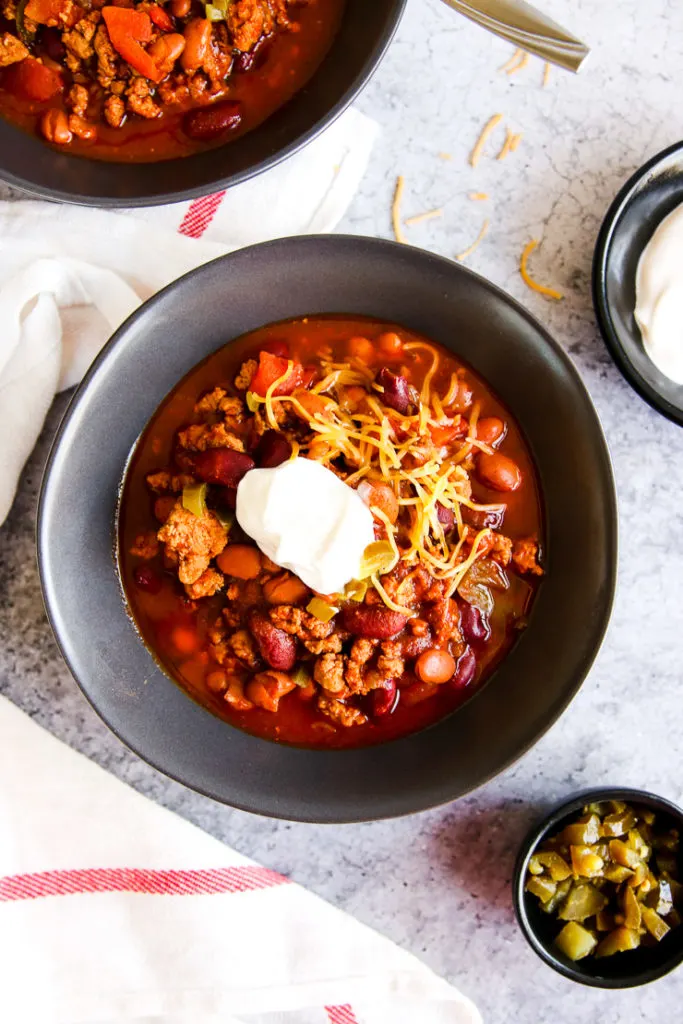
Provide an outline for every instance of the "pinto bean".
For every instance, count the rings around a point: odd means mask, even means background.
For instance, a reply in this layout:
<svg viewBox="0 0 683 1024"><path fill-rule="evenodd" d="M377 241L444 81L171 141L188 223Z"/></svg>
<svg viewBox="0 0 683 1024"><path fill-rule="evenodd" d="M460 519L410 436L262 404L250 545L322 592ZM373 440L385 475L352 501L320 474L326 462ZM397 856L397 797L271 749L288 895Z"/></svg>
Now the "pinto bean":
<svg viewBox="0 0 683 1024"><path fill-rule="evenodd" d="M493 416L481 419L476 423L476 438L489 446L493 446L503 438L506 432L506 424L498 417Z"/></svg>
<svg viewBox="0 0 683 1024"><path fill-rule="evenodd" d="M309 588L297 577L289 573L282 573L266 581L263 586L263 592L267 601L272 604L280 604L295 605L306 599L310 593Z"/></svg>
<svg viewBox="0 0 683 1024"><path fill-rule="evenodd" d="M368 364L373 361L375 352L372 342L367 338L360 336L354 336L347 342L347 348L350 356L354 357L364 363Z"/></svg>
<svg viewBox="0 0 683 1024"><path fill-rule="evenodd" d="M370 713L373 718L381 718L393 713L397 706L399 701L399 694L395 680L389 680L385 686L377 688L371 691L369 696L370 708Z"/></svg>
<svg viewBox="0 0 683 1024"><path fill-rule="evenodd" d="M245 454L224 448L216 448L196 453L191 458L191 472L201 481L226 487L235 487L244 475L255 466L254 460Z"/></svg>
<svg viewBox="0 0 683 1024"><path fill-rule="evenodd" d="M342 628L353 635L383 640L390 639L397 636L405 626L408 620L406 616L391 610L383 606L371 605L348 605L341 609L338 619Z"/></svg>
<svg viewBox="0 0 683 1024"><path fill-rule="evenodd" d="M448 681L454 674L456 667L456 661L448 651L435 648L431 648L420 655L415 664L415 672L419 679L426 683L442 684Z"/></svg>
<svg viewBox="0 0 683 1024"><path fill-rule="evenodd" d="M398 334L394 332L385 332L378 337L377 342L379 350L385 355L392 357L396 357L400 356L403 350L403 344L402 340Z"/></svg>
<svg viewBox="0 0 683 1024"><path fill-rule="evenodd" d="M403 415L408 414L411 404L411 398L410 387L407 380L404 376L393 373L384 366L377 375L377 383L384 389L381 398L384 404Z"/></svg>
<svg viewBox="0 0 683 1024"><path fill-rule="evenodd" d="M205 684L212 693L224 693L228 687L228 680L227 673L221 669L217 669L205 675Z"/></svg>
<svg viewBox="0 0 683 1024"><path fill-rule="evenodd" d="M192 0L171 0L170 7L171 14L176 18L179 19L185 18L190 12L192 4Z"/></svg>
<svg viewBox="0 0 683 1024"><path fill-rule="evenodd" d="M192 18L185 27L184 32L185 47L181 59L181 64L184 71L190 73L199 69L206 59L211 41L213 28L211 23L208 19L200 18Z"/></svg>
<svg viewBox="0 0 683 1024"><path fill-rule="evenodd" d="M258 674L246 685L245 696L254 704L268 711L277 712L281 698L296 688L294 681L285 673L277 671L266 671Z"/></svg>
<svg viewBox="0 0 683 1024"><path fill-rule="evenodd" d="M370 508L375 507L385 514L391 523L395 523L399 513L399 502L392 487L388 484L380 481L373 481L363 480L359 485L357 491L364 503Z"/></svg>
<svg viewBox="0 0 683 1024"><path fill-rule="evenodd" d="M275 430L266 430L260 439L254 453L254 459L259 468L273 468L287 461L292 453L292 448L290 443L284 435Z"/></svg>
<svg viewBox="0 0 683 1024"><path fill-rule="evenodd" d="M511 492L516 490L521 486L523 478L521 470L515 462L506 456L496 452L490 455L481 451L477 460L477 474L483 483L495 490L505 492Z"/></svg>
<svg viewBox="0 0 683 1024"><path fill-rule="evenodd" d="M255 547L245 544L228 544L216 558L216 562L221 571L227 575L243 580L254 579L259 575L262 567L262 559L260 551Z"/></svg>
<svg viewBox="0 0 683 1024"><path fill-rule="evenodd" d="M235 101L216 102L200 108L188 111L183 120L183 129L188 136L195 140L211 140L229 131L235 130L241 124L241 105Z"/></svg>
<svg viewBox="0 0 683 1024"><path fill-rule="evenodd" d="M262 615L255 611L249 617L249 627L257 643L261 656L272 668L283 671L289 671L294 667L296 660L296 639L284 631L276 627Z"/></svg>
<svg viewBox="0 0 683 1024"><path fill-rule="evenodd" d="M64 111L53 108L44 112L40 120L40 129L42 134L47 141L59 145L67 145L71 142L73 135L69 127L67 114Z"/></svg>
<svg viewBox="0 0 683 1024"><path fill-rule="evenodd" d="M179 33L170 32L159 36L148 48L148 52L159 69L160 73L165 76L171 72L175 63L180 57L185 49L186 43L185 37Z"/></svg>
<svg viewBox="0 0 683 1024"><path fill-rule="evenodd" d="M467 647L461 656L458 661L456 670L450 682L453 687L460 689L467 687L473 680L477 668L476 658L471 648Z"/></svg>

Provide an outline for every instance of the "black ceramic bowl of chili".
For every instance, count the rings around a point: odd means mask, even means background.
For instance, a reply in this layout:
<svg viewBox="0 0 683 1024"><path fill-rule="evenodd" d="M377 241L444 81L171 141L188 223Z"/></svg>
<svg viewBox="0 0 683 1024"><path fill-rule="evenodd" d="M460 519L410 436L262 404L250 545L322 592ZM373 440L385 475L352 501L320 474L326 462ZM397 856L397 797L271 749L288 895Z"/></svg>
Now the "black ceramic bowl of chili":
<svg viewBox="0 0 683 1024"><path fill-rule="evenodd" d="M0 22L0 178L45 198L89 205L134 206L180 201L229 187L268 169L310 142L344 111L367 82L380 61L398 25L406 0L237 0L233 3L181 0L92 6L73 0L22 0L6 4Z"/></svg>
<svg viewBox="0 0 683 1024"><path fill-rule="evenodd" d="M609 955L595 956L596 948L579 960L572 960L557 947L556 940L566 920L557 918L557 912L543 913L538 897L527 889L530 862L544 844L581 818L586 807L600 805L607 810L625 805L627 809L641 810L654 817L659 830L673 830L673 834L683 835L683 811L675 804L646 790L607 787L587 790L558 805L533 826L523 842L518 855L513 876L513 901L518 922L529 945L546 964L569 979L588 986L612 989L635 987L657 980L677 967L683 960L683 925L675 924L657 943L646 934L644 943L635 948ZM683 861L681 852L678 848L673 857L666 851L668 859L674 859L675 864L667 864L676 885L678 879L682 877ZM604 933L597 932L595 939L604 938ZM673 907L681 905L678 898Z"/></svg>
<svg viewBox="0 0 683 1024"><path fill-rule="evenodd" d="M454 263L417 250L378 240L331 236L287 239L239 251L192 272L146 303L115 335L90 369L62 424L49 461L41 497L38 533L41 579L49 616L66 660L87 697L116 734L154 766L191 787L231 805L272 816L322 822L370 820L409 813L455 799L495 775L529 748L561 713L580 686L602 641L611 609L616 565L616 517L614 488L606 445L591 401L568 357L529 314L497 288ZM311 749L250 734L248 723L226 722L174 683L142 641L123 599L116 557L119 540L116 513L123 476L138 439L164 399L193 368L234 340L264 326L306 317L367 318L434 342L471 370L510 417L522 447L513 449L514 460L528 449L540 500L543 575L524 630L471 698L427 727L374 745L340 749ZM167 435L163 435L157 467L163 469ZM150 508L143 475L139 499ZM186 396L191 416L195 395Z"/></svg>

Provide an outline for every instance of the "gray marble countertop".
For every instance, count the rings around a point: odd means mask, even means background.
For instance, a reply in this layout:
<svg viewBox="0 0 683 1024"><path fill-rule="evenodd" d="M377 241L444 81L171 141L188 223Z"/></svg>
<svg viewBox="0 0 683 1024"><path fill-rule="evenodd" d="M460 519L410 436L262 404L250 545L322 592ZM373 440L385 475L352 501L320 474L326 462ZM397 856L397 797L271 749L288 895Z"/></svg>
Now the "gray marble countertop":
<svg viewBox="0 0 683 1024"><path fill-rule="evenodd" d="M620 576L612 622L601 653L576 700L555 726L523 759L483 789L454 805L398 821L327 828L265 820L219 806L169 781L128 752L94 715L62 662L44 616L35 561L33 533L40 472L66 399L59 398L25 474L11 516L0 532L0 689L40 723L131 785L244 852L297 880L412 951L476 1000L488 1024L573 1024L577 1016L633 1024L681 1019L683 971L644 989L615 993L579 989L544 966L526 945L513 919L509 883L516 847L540 809L584 786L607 783L644 786L676 800L682 799L681 663L683 648L683 485L682 432L639 400L615 370L597 333L590 300L591 256L600 221L619 186L642 162L683 135L681 84L683 61L683 7L678 0L544 1L544 8L593 47L592 61L578 79L554 70L545 89L537 60L512 77L498 71L512 49L456 16L437 0L410 0L405 19L384 63L358 105L383 126L370 169L341 230L390 237L389 207L397 173L406 176L405 215L442 206L443 217L410 229L410 241L451 257L468 246L488 215L491 230L468 264L518 297L548 326L570 354L595 400L613 455L620 505ZM487 158L473 171L466 158L484 122L498 110L524 140L504 163ZM543 240L533 259L534 275L566 293L563 302L551 302L527 290L517 273L520 251L532 236ZM473 190L490 193L488 203L468 200Z"/></svg>

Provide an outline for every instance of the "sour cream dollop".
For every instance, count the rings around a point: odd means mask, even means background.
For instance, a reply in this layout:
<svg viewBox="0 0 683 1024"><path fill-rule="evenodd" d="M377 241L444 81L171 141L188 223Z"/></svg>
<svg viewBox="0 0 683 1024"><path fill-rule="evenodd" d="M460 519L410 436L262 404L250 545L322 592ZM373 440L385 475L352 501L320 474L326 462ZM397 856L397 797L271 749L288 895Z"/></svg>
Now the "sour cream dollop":
<svg viewBox="0 0 683 1024"><path fill-rule="evenodd" d="M272 561L296 574L310 588L322 594L341 592L349 581L358 577L362 557L366 547L374 541L373 516L359 495L322 464L309 459L297 457L275 468L250 470L242 479L237 490L236 517L240 526Z"/></svg>
<svg viewBox="0 0 683 1024"><path fill-rule="evenodd" d="M640 257L636 278L636 301L635 318L640 328L645 349L650 359L660 371L677 384L683 384L683 204L662 221Z"/></svg>

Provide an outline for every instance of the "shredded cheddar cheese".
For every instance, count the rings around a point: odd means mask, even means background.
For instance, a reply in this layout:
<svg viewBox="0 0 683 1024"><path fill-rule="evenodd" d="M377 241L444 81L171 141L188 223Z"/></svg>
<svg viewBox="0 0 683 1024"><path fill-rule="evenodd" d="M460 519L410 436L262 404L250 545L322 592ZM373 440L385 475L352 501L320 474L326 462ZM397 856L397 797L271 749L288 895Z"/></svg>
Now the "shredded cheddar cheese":
<svg viewBox="0 0 683 1024"><path fill-rule="evenodd" d="M521 60L525 52L521 48L517 48L507 61L498 70L501 72L509 73L510 70L514 70L516 66Z"/></svg>
<svg viewBox="0 0 683 1024"><path fill-rule="evenodd" d="M400 174L397 179L392 207L392 221L394 233L396 241L402 244L408 244L402 229L400 208L404 189L404 178Z"/></svg>
<svg viewBox="0 0 683 1024"><path fill-rule="evenodd" d="M545 62L544 67L542 83L542 87L545 88L549 83L551 71L551 66L550 62Z"/></svg>
<svg viewBox="0 0 683 1024"><path fill-rule="evenodd" d="M472 167L476 168L483 153L487 141L489 137L503 118L503 114L497 113L490 118L483 128L469 158L469 162Z"/></svg>
<svg viewBox="0 0 683 1024"><path fill-rule="evenodd" d="M444 152L439 152L437 155L439 158L445 161L449 161L452 160L452 156L450 153Z"/></svg>
<svg viewBox="0 0 683 1024"><path fill-rule="evenodd" d="M461 262L465 260L469 256L478 248L488 231L490 223L489 218L486 218L475 241L464 251L456 255L456 259Z"/></svg>
<svg viewBox="0 0 683 1024"><path fill-rule="evenodd" d="M489 199L488 193L482 192L470 192L469 195L469 199L475 201L484 201Z"/></svg>
<svg viewBox="0 0 683 1024"><path fill-rule="evenodd" d="M515 133L507 126L506 133L506 137L503 145L496 159L500 161L504 160L508 154L512 151L512 141L515 137Z"/></svg>
<svg viewBox="0 0 683 1024"><path fill-rule="evenodd" d="M294 449L292 455L313 458L334 471L341 455L352 470L345 482L351 486L381 480L392 488L402 510L400 529L370 497L371 510L377 524L382 526L388 556L380 567L370 566L368 581L388 608L409 616L416 614L410 606L412 591L408 578L399 585L390 574L400 560L425 565L435 578L446 581L449 594L454 593L465 574L488 547L481 543L488 530L476 534L464 524L462 509L495 510L500 505L475 505L469 476L477 450L491 450L476 438L480 404L472 405L465 422L449 408L459 400L463 371L453 373L445 393L443 382L435 387L441 359L435 347L423 342L407 342L406 355L423 365L423 382L419 395L414 391L412 408L404 415L380 402L372 370L350 361L344 364L321 358L322 379L313 390L297 389L292 395L275 395L277 388L288 376L292 367L269 387L265 397L253 396L258 406L264 405L268 423L278 425L277 406L284 406L303 420L310 432ZM345 386L350 382L364 387L365 395L362 402L350 405L345 402ZM432 432L453 425L460 424L460 431L446 449ZM453 512L454 528L447 535L439 518L440 506ZM320 399L306 402L314 394Z"/></svg>
<svg viewBox="0 0 683 1024"><path fill-rule="evenodd" d="M539 243L537 239L532 239L525 247L522 254L520 264L520 273L525 283L530 289L551 299L559 301L563 299L563 294L556 290L541 284L533 279L528 270L528 261L531 254Z"/></svg>
<svg viewBox="0 0 683 1024"><path fill-rule="evenodd" d="M517 51L518 57L517 61L513 66L506 68L506 74L509 76L525 68L529 62L529 54L525 51L519 50Z"/></svg>
<svg viewBox="0 0 683 1024"><path fill-rule="evenodd" d="M432 219L443 217L443 208L436 208L413 216L409 217L404 220L404 224L407 226L413 226Z"/></svg>
<svg viewBox="0 0 683 1024"><path fill-rule="evenodd" d="M512 136L510 142L510 151L515 152L523 138L523 133L518 133L513 135Z"/></svg>

